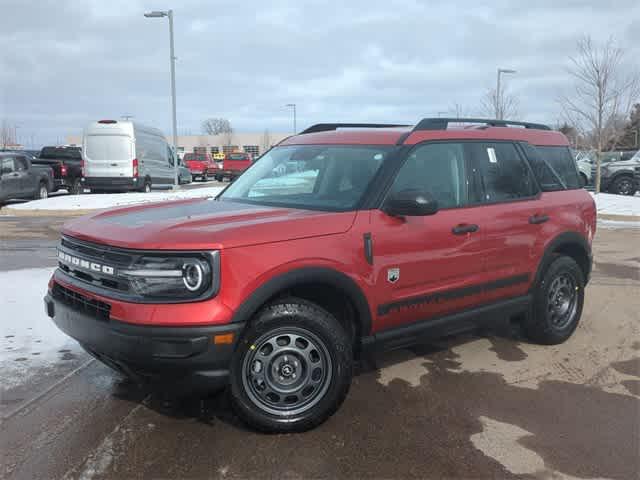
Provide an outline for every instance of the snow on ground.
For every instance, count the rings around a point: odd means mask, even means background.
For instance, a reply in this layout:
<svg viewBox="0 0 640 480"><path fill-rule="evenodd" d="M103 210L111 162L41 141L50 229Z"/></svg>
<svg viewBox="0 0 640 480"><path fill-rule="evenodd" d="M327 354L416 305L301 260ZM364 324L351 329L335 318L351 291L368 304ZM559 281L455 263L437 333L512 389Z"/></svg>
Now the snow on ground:
<svg viewBox="0 0 640 480"><path fill-rule="evenodd" d="M598 214L632 216L640 216L640 196L629 196L600 193L597 195L591 193L596 202Z"/></svg>
<svg viewBox="0 0 640 480"><path fill-rule="evenodd" d="M89 210L131 205L135 204L193 198L209 197L217 195L223 188L222 186L197 188L184 190L143 193L90 194L57 196L41 200L36 200L20 204L12 204L9 208L17 210Z"/></svg>
<svg viewBox="0 0 640 480"><path fill-rule="evenodd" d="M34 376L64 360L66 356L72 356L80 352L78 344L59 330L45 313L43 300L50 277L55 268L47 268L16 270L0 272L0 284L2 288L0 295L0 309L2 313L0 321L0 370L2 374L2 389L10 389L27 383Z"/></svg>

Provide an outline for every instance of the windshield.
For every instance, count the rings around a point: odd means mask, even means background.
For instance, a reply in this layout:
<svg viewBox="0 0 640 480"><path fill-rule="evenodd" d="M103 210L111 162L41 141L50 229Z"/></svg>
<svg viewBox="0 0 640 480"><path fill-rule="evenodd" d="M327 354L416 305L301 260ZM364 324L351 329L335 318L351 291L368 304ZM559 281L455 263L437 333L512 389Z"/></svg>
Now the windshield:
<svg viewBox="0 0 640 480"><path fill-rule="evenodd" d="M131 142L129 137L122 135L91 135L86 137L85 142L85 154L87 159L100 161L125 160L130 160L132 157L131 146Z"/></svg>
<svg viewBox="0 0 640 480"><path fill-rule="evenodd" d="M351 210L355 207L392 147L386 146L327 146L305 145L297 146L277 147L266 153L221 194L220 198L264 205L280 206L335 211Z"/></svg>

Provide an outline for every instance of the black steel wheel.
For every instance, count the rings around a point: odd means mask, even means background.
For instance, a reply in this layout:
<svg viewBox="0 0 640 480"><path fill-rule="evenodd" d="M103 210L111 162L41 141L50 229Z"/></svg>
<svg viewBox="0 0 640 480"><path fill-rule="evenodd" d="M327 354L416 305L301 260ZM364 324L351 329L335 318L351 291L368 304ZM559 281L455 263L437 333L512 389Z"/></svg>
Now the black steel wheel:
<svg viewBox="0 0 640 480"><path fill-rule="evenodd" d="M233 408L243 420L256 429L268 432L295 432L307 430L321 423L334 413L344 400L350 386L352 371L352 346L349 337L340 323L328 312L317 305L298 298L289 298L267 306L260 311L252 321L234 354L231 373L231 395Z"/></svg>
<svg viewBox="0 0 640 480"><path fill-rule="evenodd" d="M614 194L632 196L636 193L636 186L633 178L629 176L625 175L617 178L613 183L611 190Z"/></svg>
<svg viewBox="0 0 640 480"><path fill-rule="evenodd" d="M573 333L578 325L582 311L584 299L585 276L580 267L572 258L565 256L558 256L550 263L536 288L531 311L525 323L525 329L529 337L536 342L544 344L557 344L566 341Z"/></svg>

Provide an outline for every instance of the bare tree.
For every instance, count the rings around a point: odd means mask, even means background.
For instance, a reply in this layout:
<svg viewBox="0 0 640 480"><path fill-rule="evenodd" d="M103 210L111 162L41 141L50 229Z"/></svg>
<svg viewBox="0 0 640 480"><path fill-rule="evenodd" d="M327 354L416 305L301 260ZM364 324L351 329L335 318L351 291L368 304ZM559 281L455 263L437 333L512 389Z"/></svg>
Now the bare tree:
<svg viewBox="0 0 640 480"><path fill-rule="evenodd" d="M265 129L261 140L261 152L263 153L270 149L271 147L271 137L268 129Z"/></svg>
<svg viewBox="0 0 640 480"><path fill-rule="evenodd" d="M233 129L229 120L224 118L210 118L205 120L202 124L202 130L204 134L211 135L217 135L228 134L233 133Z"/></svg>
<svg viewBox="0 0 640 480"><path fill-rule="evenodd" d="M495 88L488 89L481 101L481 107L483 115L499 119L517 119L519 115L518 110L519 103L516 96L507 92L506 86L503 86L500 90L499 97Z"/></svg>
<svg viewBox="0 0 640 480"><path fill-rule="evenodd" d="M13 145L15 143L14 133L15 135L15 128L11 126L7 120L2 120L0 127L0 147L5 150L9 145Z"/></svg>
<svg viewBox="0 0 640 480"><path fill-rule="evenodd" d="M616 143L616 139L620 137L624 129L621 120L628 116L633 105L640 98L640 78L637 72L625 73L624 50L616 45L612 37L602 46L596 46L588 35L578 42L576 55L570 58L569 73L574 79L573 93L560 98L563 113L569 123L575 126L586 138L591 138L597 153L596 168L595 191L599 194L601 177L600 170L602 149L609 143Z"/></svg>

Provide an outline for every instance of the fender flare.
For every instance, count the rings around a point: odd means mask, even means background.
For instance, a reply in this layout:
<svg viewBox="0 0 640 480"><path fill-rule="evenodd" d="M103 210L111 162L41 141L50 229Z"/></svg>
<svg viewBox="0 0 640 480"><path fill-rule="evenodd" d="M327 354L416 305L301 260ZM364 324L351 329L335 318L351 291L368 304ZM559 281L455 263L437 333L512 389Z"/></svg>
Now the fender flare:
<svg viewBox="0 0 640 480"><path fill-rule="evenodd" d="M356 282L343 273L333 269L324 267L303 267L275 276L261 285L242 301L233 316L231 322L248 322L255 313L259 310L262 305L279 292L306 283L322 283L333 287L344 292L347 297L352 301L360 327L361 336L369 335L372 323L372 317L368 302L363 292Z"/></svg>
<svg viewBox="0 0 640 480"><path fill-rule="evenodd" d="M558 235L546 245L543 255L538 265L533 283L530 290L533 291L539 283L543 275L547 268L551 263L555 252L564 247L571 246L578 246L586 256L588 260L585 273L585 284L588 282L592 266L592 252L591 247L585 237L579 233L575 232L565 232Z"/></svg>

